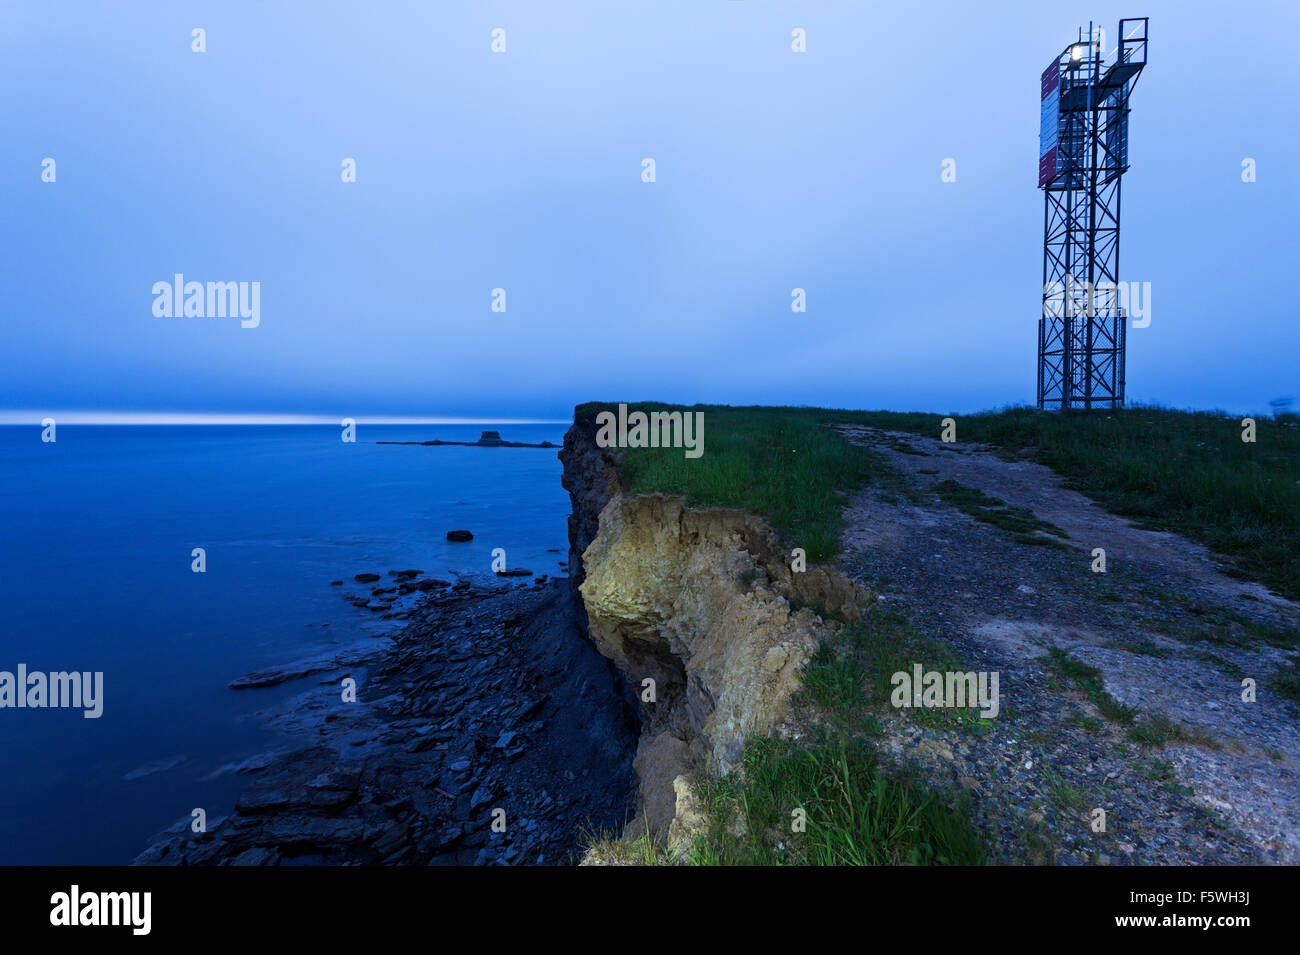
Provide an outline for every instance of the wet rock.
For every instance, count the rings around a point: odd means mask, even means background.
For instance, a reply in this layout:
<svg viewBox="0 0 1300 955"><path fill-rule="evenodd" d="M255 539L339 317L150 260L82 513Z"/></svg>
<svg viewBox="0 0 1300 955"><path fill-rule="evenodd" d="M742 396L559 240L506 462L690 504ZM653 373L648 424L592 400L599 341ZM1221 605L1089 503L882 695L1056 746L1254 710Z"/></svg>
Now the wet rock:
<svg viewBox="0 0 1300 955"><path fill-rule="evenodd" d="M352 817L331 818L296 815L286 815L273 818L263 829L264 838L278 847L295 846L330 847L337 848L361 841L364 830L360 821Z"/></svg>
<svg viewBox="0 0 1300 955"><path fill-rule="evenodd" d="M236 810L242 813L260 812L272 809L288 806L291 802L290 794L282 790L250 788L241 793L236 802Z"/></svg>
<svg viewBox="0 0 1300 955"><path fill-rule="evenodd" d="M230 864L237 866L267 866L276 864L279 858L279 850L259 847L245 850L231 860Z"/></svg>

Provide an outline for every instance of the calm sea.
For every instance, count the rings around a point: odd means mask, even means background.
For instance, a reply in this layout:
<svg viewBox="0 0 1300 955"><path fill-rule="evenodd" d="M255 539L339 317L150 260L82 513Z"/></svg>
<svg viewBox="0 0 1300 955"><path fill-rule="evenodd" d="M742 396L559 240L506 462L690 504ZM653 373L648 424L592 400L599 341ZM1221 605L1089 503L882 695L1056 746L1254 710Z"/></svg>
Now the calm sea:
<svg viewBox="0 0 1300 955"><path fill-rule="evenodd" d="M489 574L493 547L506 548L508 564L557 575L567 550L567 499L555 450L375 445L375 440L476 440L481 429L495 426L507 440L561 443L563 425L361 426L355 445L342 442L335 426L60 426L54 444L42 444L38 427L0 427L0 671L104 671L104 710L100 719L85 719L80 710L0 709L0 863L111 864L130 862L152 834L202 806L212 820L228 811L247 778L220 770L278 744L253 713L306 687L303 683L236 692L225 685L248 672L358 641L390 625L342 600L356 573L418 568L431 575ZM446 543L445 532L462 527L475 533L469 544ZM206 549L206 573L191 572L191 551Z"/></svg>

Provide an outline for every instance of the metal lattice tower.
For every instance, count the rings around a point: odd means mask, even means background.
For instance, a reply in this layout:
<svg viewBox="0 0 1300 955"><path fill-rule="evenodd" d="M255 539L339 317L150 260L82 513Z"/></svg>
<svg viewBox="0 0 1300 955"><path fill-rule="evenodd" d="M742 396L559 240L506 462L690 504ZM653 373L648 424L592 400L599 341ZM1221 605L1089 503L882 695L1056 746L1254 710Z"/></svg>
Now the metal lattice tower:
<svg viewBox="0 0 1300 955"><path fill-rule="evenodd" d="M1120 177L1127 169L1128 97L1147 60L1147 18L1120 20L1116 48L1106 55L1101 29L1080 34L1042 73L1039 184L1045 196L1043 279L1043 309L1039 324L1037 403L1039 407L1122 408L1125 394L1125 310L1119 282Z"/></svg>

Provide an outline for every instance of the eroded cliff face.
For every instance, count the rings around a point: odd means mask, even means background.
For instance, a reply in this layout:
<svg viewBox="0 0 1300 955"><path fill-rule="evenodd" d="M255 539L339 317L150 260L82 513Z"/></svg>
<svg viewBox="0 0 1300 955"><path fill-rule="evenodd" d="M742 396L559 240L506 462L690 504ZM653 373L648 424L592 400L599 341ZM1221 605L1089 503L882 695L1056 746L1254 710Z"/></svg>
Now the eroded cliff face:
<svg viewBox="0 0 1300 955"><path fill-rule="evenodd" d="M599 651L616 664L640 699L642 730L634 766L639 778L639 813L631 825L639 832L646 822L657 834L667 836L680 806L692 800L683 780L695 772L730 772L737 768L745 738L770 733L781 724L804 665L821 638L825 623L806 605L815 604L851 617L865 594L832 570L817 568L795 574L773 531L756 516L739 510L689 510L681 498L658 495L628 496L620 483L615 453L596 447L594 421L579 421L568 431L562 452L564 483L572 498L570 572L587 620L588 635Z"/></svg>

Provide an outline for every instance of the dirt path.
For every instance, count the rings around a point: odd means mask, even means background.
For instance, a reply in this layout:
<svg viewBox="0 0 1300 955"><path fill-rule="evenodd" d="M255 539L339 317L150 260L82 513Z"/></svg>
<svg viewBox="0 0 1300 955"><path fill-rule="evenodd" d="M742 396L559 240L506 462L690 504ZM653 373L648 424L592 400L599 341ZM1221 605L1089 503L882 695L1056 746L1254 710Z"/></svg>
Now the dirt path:
<svg viewBox="0 0 1300 955"><path fill-rule="evenodd" d="M1097 506L1041 465L1003 460L986 448L849 425L841 429L852 441L874 447L915 486L909 494L874 489L859 496L846 508L845 567L927 629L949 640L973 669L999 670L1003 711L987 736L924 730L902 715L890 721L893 751L952 779L978 797L996 846L1006 858L1026 855L1060 863L1169 864L1300 862L1300 706L1272 691L1274 676L1295 658L1300 609L1260 586L1226 577L1206 549L1173 534L1142 530ZM947 480L1026 509L1067 536L1016 533L979 520L942 501L933 489ZM1088 667L1099 671L1104 693L1086 692ZM1106 572L1093 572L1093 548L1105 549ZM1242 701L1245 679L1256 681L1257 701ZM1093 831L1097 808L1106 812L1106 832ZM1116 717L1116 703L1132 709Z"/></svg>

